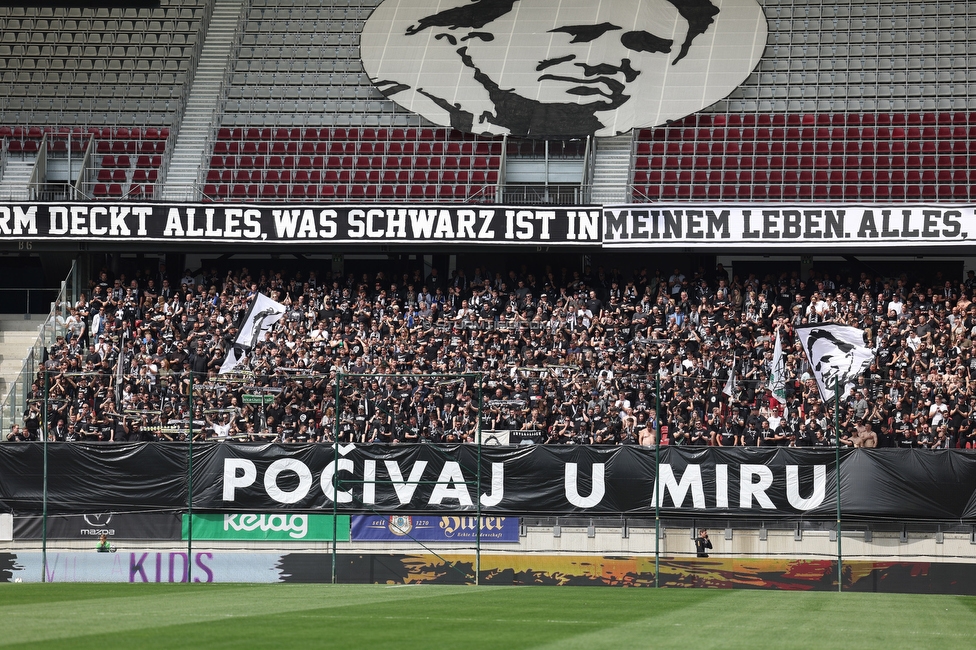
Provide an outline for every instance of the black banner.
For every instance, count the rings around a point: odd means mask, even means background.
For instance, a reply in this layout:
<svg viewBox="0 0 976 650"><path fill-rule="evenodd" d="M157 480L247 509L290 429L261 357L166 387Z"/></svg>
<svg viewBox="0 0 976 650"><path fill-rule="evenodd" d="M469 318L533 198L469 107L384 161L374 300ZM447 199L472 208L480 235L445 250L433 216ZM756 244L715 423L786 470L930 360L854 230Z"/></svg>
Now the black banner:
<svg viewBox="0 0 976 650"><path fill-rule="evenodd" d="M176 512L162 513L113 513L108 512L77 515L55 515L47 517L47 530L42 532L42 516L34 515L13 518L13 536L15 540L41 539L45 531L48 539L73 540L97 540L103 533L110 538L130 540L142 539L147 540L181 540L181 521L180 514Z"/></svg>
<svg viewBox="0 0 976 650"><path fill-rule="evenodd" d="M478 485L478 449L470 445L339 445L264 445L200 442L193 446L193 508L227 512L332 510L334 497L341 512L439 513L475 510L479 494L483 512L509 514L654 513L657 492L653 448L525 445L481 448L481 489ZM762 518L832 518L836 515L834 450L830 449L667 447L661 449L660 508L667 516L720 516ZM841 452L841 505L844 519L976 520L976 453L958 450L848 449ZM48 446L48 512L55 514L172 509L187 507L187 446L182 443L142 443L121 445L55 444ZM42 507L42 446L36 442L0 445L0 509L18 514L38 514Z"/></svg>
<svg viewBox="0 0 976 650"><path fill-rule="evenodd" d="M547 208L486 205L289 205L102 203L32 203L0 205L0 240L130 241L233 243L283 243L322 242L352 244L375 242L385 245L409 243L460 245L467 244L600 245L602 214L601 207Z"/></svg>
<svg viewBox="0 0 976 650"><path fill-rule="evenodd" d="M320 205L298 204L86 203L0 203L0 241L141 242L236 244L292 244L326 242L341 245L372 244L579 246L649 249L695 246L737 250L781 248L892 248L909 244L939 246L971 245L976 239L973 207L941 204L881 205L844 203L739 205L711 204L651 204L599 206L523 206L438 204L372 204Z"/></svg>

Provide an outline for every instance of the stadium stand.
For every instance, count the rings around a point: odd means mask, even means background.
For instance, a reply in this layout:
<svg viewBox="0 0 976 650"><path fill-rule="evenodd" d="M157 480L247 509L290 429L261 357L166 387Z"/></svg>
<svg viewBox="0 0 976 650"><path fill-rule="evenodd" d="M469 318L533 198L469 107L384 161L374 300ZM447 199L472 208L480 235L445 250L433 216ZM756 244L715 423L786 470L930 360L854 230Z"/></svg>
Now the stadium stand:
<svg viewBox="0 0 976 650"><path fill-rule="evenodd" d="M976 173L974 79L969 36L976 12L969 3L887 1L802 3L774 0L763 3L769 27L765 54L753 74L727 98L681 120L603 141L536 141L472 135L434 125L386 100L366 78L359 56L359 31L379 0L188 0L162 0L156 8L0 6L0 199L156 200L177 198L205 202L313 202L372 201L455 202L550 201L589 204L604 152L620 144L627 163L625 181L614 188L621 201L766 202L793 201L966 202ZM218 294L147 307L138 319L121 298L106 304L116 311L117 348L100 350L98 356L123 358L139 375L145 367L136 343L149 321L151 342L166 333L152 330L189 306L230 322L243 305L239 278L214 282ZM954 333L957 318L966 322L972 286L965 286L940 313L923 287L906 287L903 296L937 319L949 342L964 347ZM543 167L553 160L575 164L580 176L549 193L550 179L517 181L518 162ZM440 321L453 341L455 323L466 345L477 331L508 336L500 314L471 329L456 307ZM839 281L837 309L862 302L871 314L881 304L854 281ZM516 342L565 331L570 345L574 329L553 315L537 330L518 331ZM764 324L764 334L751 333L750 341L769 335L768 314L749 309L744 299L729 321ZM72 368L85 366L84 354L66 342L52 352ZM162 400L156 360L146 400ZM659 316L666 331L675 312L665 294ZM418 321L438 319L403 299L401 314L415 308ZM812 297L801 291L800 312L805 315ZM517 295L518 310L540 311ZM967 352L951 357L954 369L963 365ZM957 426L946 445L963 441ZM857 294L854 301L839 291L844 284ZM526 192L523 183L541 185L545 191ZM570 289L567 283L554 283L546 292ZM223 345L210 329L207 346ZM911 335L896 319L897 337ZM725 358L712 362L712 372L728 364ZM750 289L742 280L738 294L747 297ZM43 166L47 178L29 180ZM470 290L452 300L476 299ZM367 288L369 314L377 309ZM710 375L709 387L725 375Z"/></svg>
<svg viewBox="0 0 976 650"><path fill-rule="evenodd" d="M731 96L682 121L633 133L630 181L621 198L635 201L680 200L967 201L976 164L971 148L973 77L965 45L973 14L966 3L896 2L764 3L769 29L766 51L756 71ZM243 4L228 50L218 52L222 82L210 115L203 157L195 157L188 199L213 201L249 199L296 201L350 197L391 200L504 201L507 161L521 158L522 147L434 127L385 99L366 79L358 53L359 31L377 1L322 2L255 0ZM116 144L141 146L145 139L96 134L96 155L72 162L67 173L54 166L55 183L34 187L37 192L51 192L59 182L84 199L102 193L155 199L170 181L175 147L216 7L229 4L203 0L164 2L155 8L0 7L0 96L5 161L34 161L40 151L40 134L101 128L170 129L165 145L152 151L116 151ZM122 153L132 164L123 182L98 180ZM576 181L584 203L593 174ZM598 160L599 145L579 153ZM156 180L144 179L139 169L155 169ZM134 155L149 155L149 164L139 164ZM256 128L261 137L255 141L247 134Z"/></svg>
<svg viewBox="0 0 976 650"><path fill-rule="evenodd" d="M976 114L964 112L914 114L862 113L854 114L810 114L726 116L695 115L663 128L640 130L635 145L634 199L640 201L681 198L704 199L737 198L747 200L813 198L854 201L887 200L898 187L906 189L905 199L969 200L970 181L976 171L976 157L969 156L971 134L976 127ZM736 188L735 194L726 195L727 186ZM797 193L791 197L781 193L788 189Z"/></svg>
<svg viewBox="0 0 976 650"><path fill-rule="evenodd" d="M486 372L486 424L544 444L647 444L653 433L655 381L660 379L662 442L678 445L822 446L835 444L806 360L796 349L795 326L819 322L847 323L870 331L879 355L841 409L842 444L858 446L865 427L874 432L879 446L951 448L976 446L976 399L970 383L976 307L971 301L976 279L927 283L872 276L844 277L814 271L806 282L793 275L739 278L720 268L692 273L606 270L540 274L480 268L444 280L415 271L400 277L384 269L361 277L284 271L184 273L184 277L112 277L104 269L68 316L63 335L50 350L50 434L54 440L179 440L188 418L187 372L204 384L193 414L198 437L293 442L331 440L337 425L341 440L388 443L473 441L477 415L465 383L439 385L421 374ZM257 291L284 302L288 312L246 362L247 385L219 382L216 374ZM766 387L777 330L787 352L784 412L771 408ZM344 385L339 415L329 400L337 372L400 375ZM39 377L32 386L33 406L25 415L24 437L39 435L43 382ZM274 395L267 407L244 403L244 392Z"/></svg>

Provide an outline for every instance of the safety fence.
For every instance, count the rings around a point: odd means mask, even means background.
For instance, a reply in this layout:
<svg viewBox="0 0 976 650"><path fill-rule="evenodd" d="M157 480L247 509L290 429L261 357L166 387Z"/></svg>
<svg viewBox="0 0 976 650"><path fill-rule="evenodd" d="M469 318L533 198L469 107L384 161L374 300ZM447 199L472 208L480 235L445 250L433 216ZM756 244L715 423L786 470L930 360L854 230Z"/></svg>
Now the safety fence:
<svg viewBox="0 0 976 650"><path fill-rule="evenodd" d="M237 581L682 585L836 589L927 590L968 593L957 576L972 573L976 525L976 453L965 449L871 448L847 446L843 432L828 446L699 446L680 443L664 430L663 397L651 405L653 439L640 444L544 444L530 428L485 428L505 421L507 410L540 408L516 394L490 394L488 378L480 373L407 375L291 372L274 379L249 373L216 382L184 378L186 408L165 423L170 442L65 443L48 440L0 445L0 537L10 541L0 575L12 580ZM254 431L214 438L213 421L238 416L208 401L237 384L253 412ZM319 400L317 424L280 405Z"/></svg>

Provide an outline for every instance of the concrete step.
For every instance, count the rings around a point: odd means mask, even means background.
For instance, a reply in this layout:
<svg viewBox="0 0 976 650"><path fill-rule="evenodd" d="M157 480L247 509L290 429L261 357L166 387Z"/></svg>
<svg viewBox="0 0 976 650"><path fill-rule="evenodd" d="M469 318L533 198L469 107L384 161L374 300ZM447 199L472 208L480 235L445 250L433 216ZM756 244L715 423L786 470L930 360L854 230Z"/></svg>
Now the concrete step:
<svg viewBox="0 0 976 650"><path fill-rule="evenodd" d="M36 342L38 338L34 337L29 339L8 341L0 344L0 361L15 358L21 359L25 357L30 349Z"/></svg>
<svg viewBox="0 0 976 650"><path fill-rule="evenodd" d="M39 331L22 331L17 330L13 331L4 331L0 332L0 355L11 349L25 349L30 347L37 339L39 335Z"/></svg>
<svg viewBox="0 0 976 650"><path fill-rule="evenodd" d="M192 81L186 108L176 143L169 161L169 166L162 194L163 198L181 200L188 198L197 192L195 188L204 157L204 146L210 134L214 120L218 119L217 110L222 82L232 61L232 47L237 37L237 25L245 4L237 0L216 0L201 52L201 56Z"/></svg>
<svg viewBox="0 0 976 650"><path fill-rule="evenodd" d="M591 200L598 203L603 202L620 202L626 200L629 194L631 152L633 144L632 134L601 139L597 141L591 185Z"/></svg>
<svg viewBox="0 0 976 650"><path fill-rule="evenodd" d="M0 316L0 399L6 399L9 392L20 376L31 349L36 343L42 327L47 320L47 315L4 314ZM4 413L5 417L10 414ZM28 376L26 380L31 381Z"/></svg>
<svg viewBox="0 0 976 650"><path fill-rule="evenodd" d="M40 328L48 319L48 314L4 313L0 315L0 330L5 329L19 329Z"/></svg>

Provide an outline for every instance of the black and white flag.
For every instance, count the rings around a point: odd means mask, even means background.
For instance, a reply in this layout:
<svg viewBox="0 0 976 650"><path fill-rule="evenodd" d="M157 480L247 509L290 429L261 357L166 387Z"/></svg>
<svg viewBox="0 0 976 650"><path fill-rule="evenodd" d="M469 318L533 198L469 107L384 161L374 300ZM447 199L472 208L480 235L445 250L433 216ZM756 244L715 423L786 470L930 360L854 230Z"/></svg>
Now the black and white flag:
<svg viewBox="0 0 976 650"><path fill-rule="evenodd" d="M229 351L220 369L219 374L230 372L236 368L256 346L259 342L263 341L274 324L278 322L287 310L285 306L262 294L257 294L251 307L240 326L239 332L234 345Z"/></svg>
<svg viewBox="0 0 976 650"><path fill-rule="evenodd" d="M853 327L831 323L818 324L796 327L797 334L819 388L824 403L830 403L835 398L835 384L839 387L840 399L846 398L854 387L857 377L869 367L875 356L875 350L868 345L865 331Z"/></svg>
<svg viewBox="0 0 976 650"><path fill-rule="evenodd" d="M782 338L780 334L779 328L777 328L774 335L775 339L774 349L770 368L770 372L766 386L770 392L770 406L777 407L786 403L785 391L786 379L786 357L783 351L782 344Z"/></svg>
<svg viewBox="0 0 976 650"><path fill-rule="evenodd" d="M722 392L730 398L734 399L736 390L736 379L735 375L736 369L736 363L737 363L735 354L734 353L731 367L729 369L729 376L723 388Z"/></svg>

